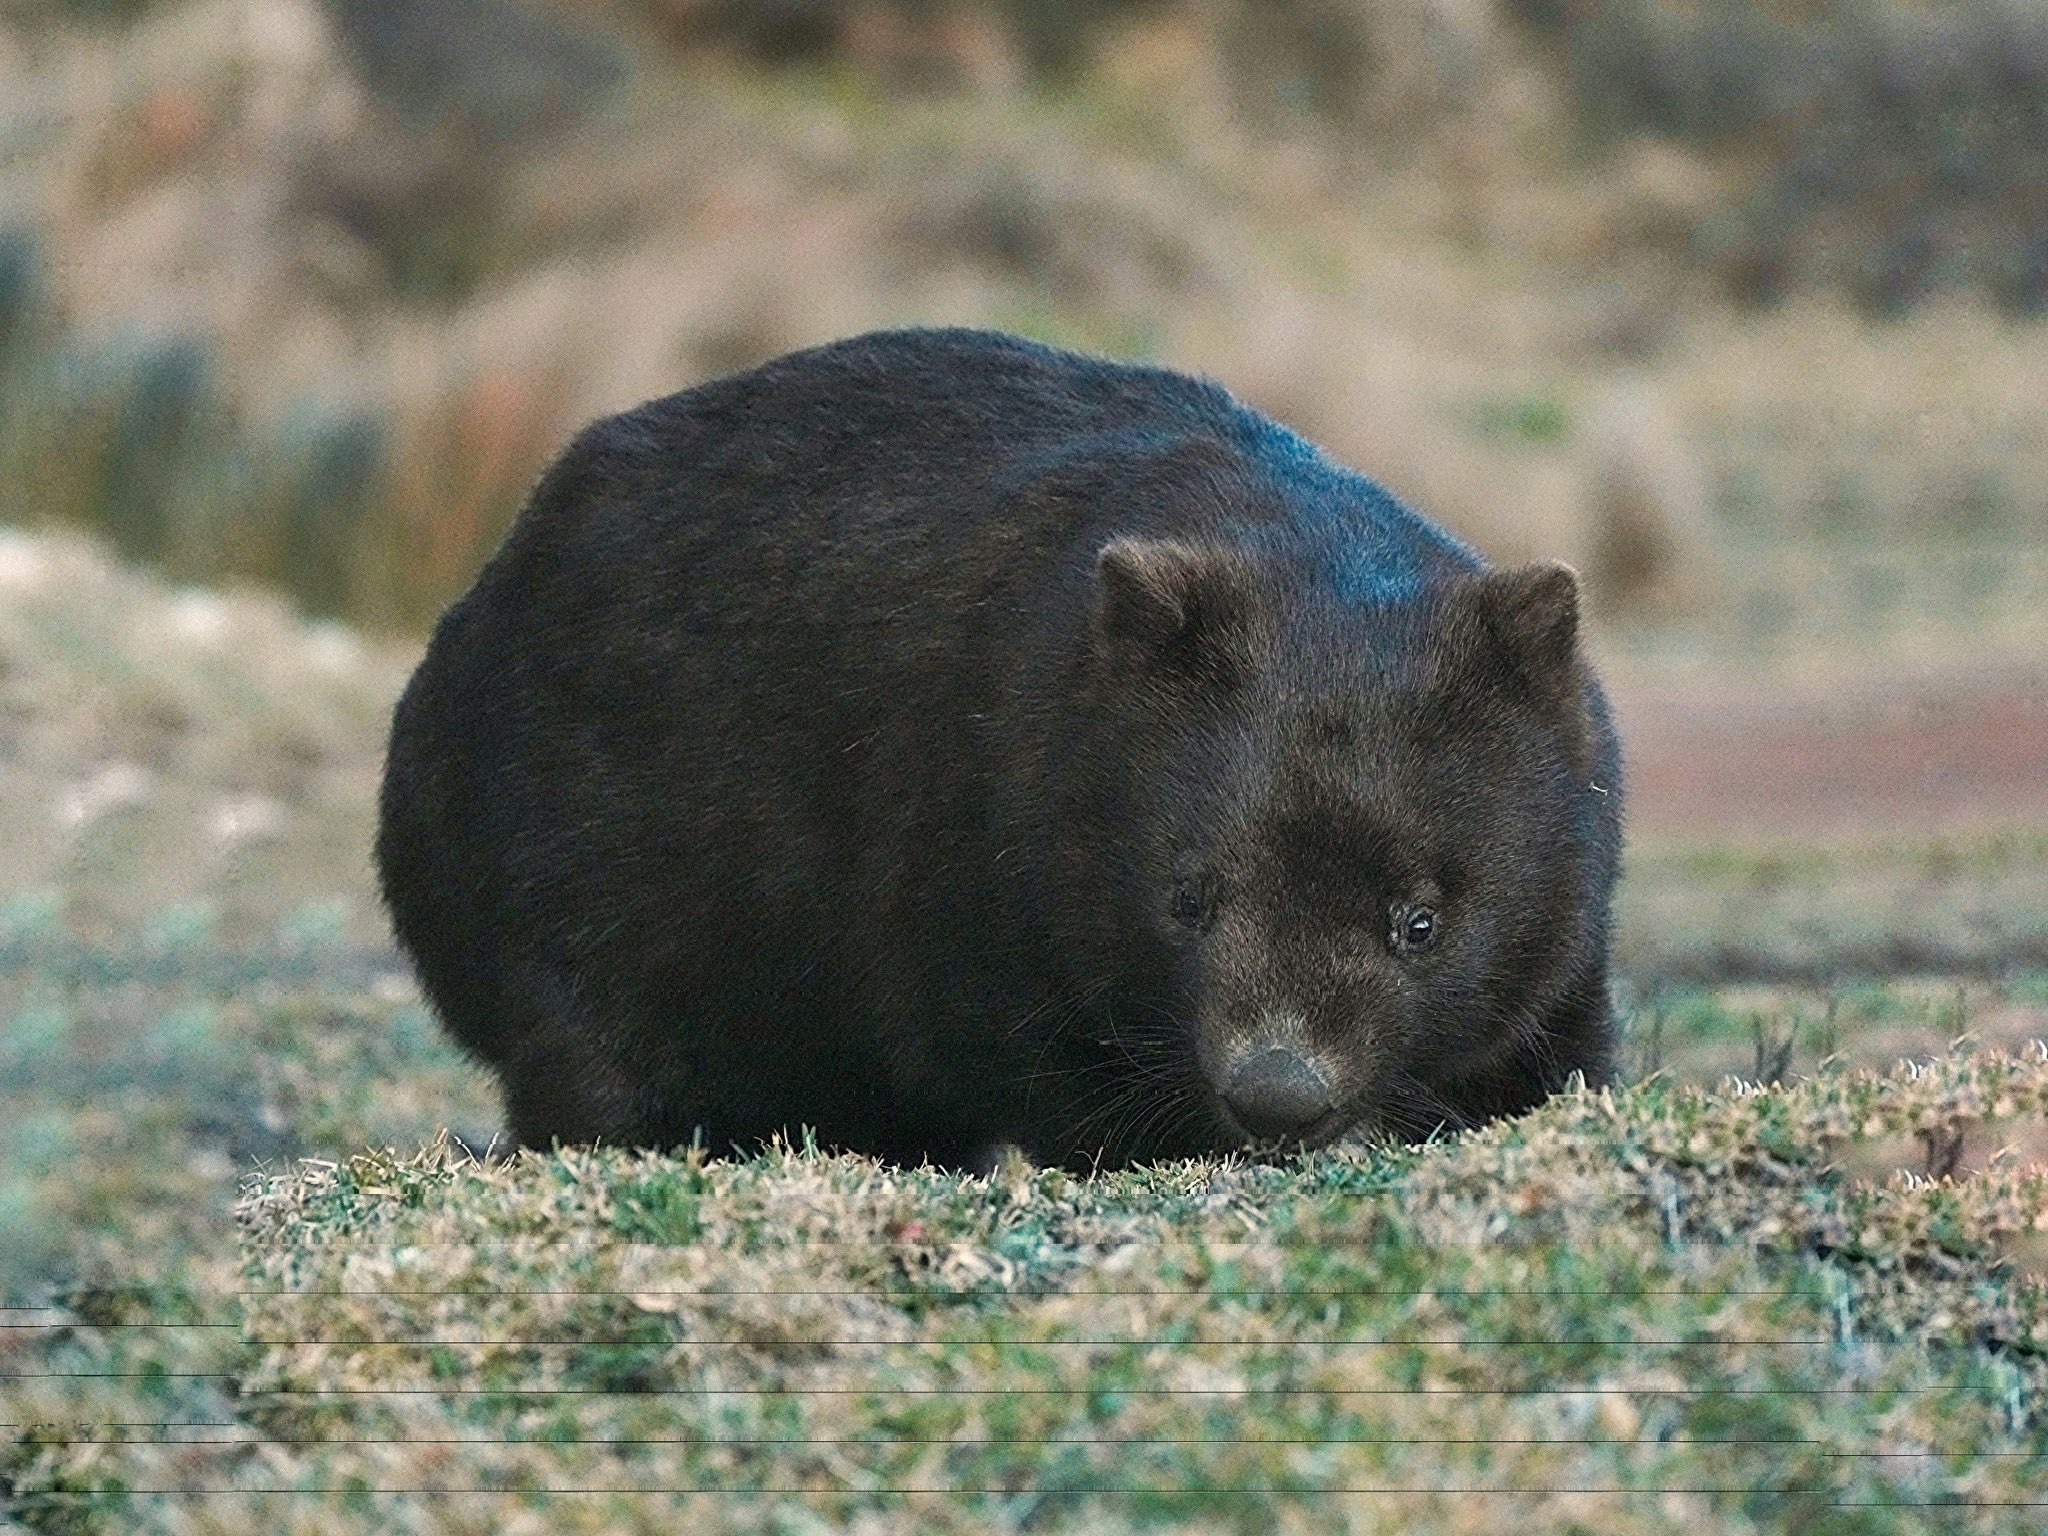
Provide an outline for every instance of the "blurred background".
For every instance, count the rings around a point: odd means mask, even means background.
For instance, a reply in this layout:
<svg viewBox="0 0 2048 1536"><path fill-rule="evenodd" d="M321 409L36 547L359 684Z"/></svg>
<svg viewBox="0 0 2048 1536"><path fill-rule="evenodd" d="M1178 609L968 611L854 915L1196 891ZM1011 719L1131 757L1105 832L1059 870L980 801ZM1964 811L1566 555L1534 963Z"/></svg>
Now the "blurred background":
<svg viewBox="0 0 2048 1536"><path fill-rule="evenodd" d="M582 421L799 346L881 325L969 322L1210 373L1505 559L1556 554L1581 565L1604 618L1630 624L1692 619L1769 645L1833 623L1981 625L2048 571L2048 12L2016 0L620 0L9 0L0 37L0 488L8 521L92 529L118 554L192 583L262 582L312 614L415 637L489 551L537 469Z"/></svg>
<svg viewBox="0 0 2048 1536"><path fill-rule="evenodd" d="M1633 762L1621 997L1644 1070L1808 1063L1862 1034L1867 1054L2042 1028L2048 975L2048 8L2022 0L0 0L0 1100L0 1217L62 1249L80 1232L212 1201L249 1160L495 1124L490 1095L439 1042L383 927L368 870L369 825L385 719L432 618L486 557L540 466L589 418L804 345L878 326L965 322L1206 373L1389 485L1499 560L1560 556L1580 568Z"/></svg>

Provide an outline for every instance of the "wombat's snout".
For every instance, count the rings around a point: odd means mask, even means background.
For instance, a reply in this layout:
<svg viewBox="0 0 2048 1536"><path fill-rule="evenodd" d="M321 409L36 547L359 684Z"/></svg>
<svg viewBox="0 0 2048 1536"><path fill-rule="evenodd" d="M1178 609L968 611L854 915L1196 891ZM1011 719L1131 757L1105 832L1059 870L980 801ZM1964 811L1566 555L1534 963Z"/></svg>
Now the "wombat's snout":
<svg viewBox="0 0 2048 1536"><path fill-rule="evenodd" d="M1261 1140L1304 1135L1333 1110L1334 1102L1329 1081L1308 1061L1292 1049L1271 1047L1249 1054L1233 1069L1221 1093L1230 1115L1250 1135Z"/></svg>

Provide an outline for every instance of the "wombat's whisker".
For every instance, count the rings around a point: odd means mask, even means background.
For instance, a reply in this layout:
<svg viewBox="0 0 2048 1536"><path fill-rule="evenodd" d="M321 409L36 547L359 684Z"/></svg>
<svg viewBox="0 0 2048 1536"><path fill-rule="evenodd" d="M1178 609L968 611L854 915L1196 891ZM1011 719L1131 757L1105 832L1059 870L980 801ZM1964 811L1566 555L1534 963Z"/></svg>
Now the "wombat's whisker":
<svg viewBox="0 0 2048 1536"><path fill-rule="evenodd" d="M1470 1127L1471 1119L1404 1069L1397 1068L1386 1073L1383 1082L1384 1097L1381 1104L1381 1115L1420 1137L1440 1128L1455 1132Z"/></svg>
<svg viewBox="0 0 2048 1536"><path fill-rule="evenodd" d="M1184 1095L1177 1113L1162 1129L1160 1134L1163 1141L1208 1128L1212 1120L1199 1096L1191 1092Z"/></svg>
<svg viewBox="0 0 2048 1536"><path fill-rule="evenodd" d="M1127 1131L1127 1145L1135 1147L1146 1144L1147 1134L1154 1130L1160 1120L1176 1108L1182 1096L1178 1093L1154 1096L1146 1110Z"/></svg>
<svg viewBox="0 0 2048 1536"><path fill-rule="evenodd" d="M1059 1012L1038 1046L1038 1061L1044 1060L1044 1055L1073 1025L1114 982L1114 977L1103 977L1098 981L1091 981L1070 994L1062 1002L1056 992L1052 1004L1041 1004L1005 1031L1012 1036L1019 1034L1037 1018L1047 1013L1053 1004L1059 1005Z"/></svg>
<svg viewBox="0 0 2048 1536"><path fill-rule="evenodd" d="M1162 1076L1144 1072L1137 1075L1115 1070L1116 1063L1099 1063L1097 1070L1114 1073L1093 1086L1073 1101L1070 1107L1073 1112L1082 1111L1092 1104L1097 1106L1078 1122L1075 1134L1105 1121L1118 1112L1128 1098L1142 1097L1144 1090L1164 1080Z"/></svg>
<svg viewBox="0 0 2048 1536"><path fill-rule="evenodd" d="M1127 1083L1114 1083L1108 1099L1074 1125L1071 1138L1078 1149L1097 1150L1105 1157L1111 1156L1117 1140L1116 1129L1130 1106L1142 1098L1141 1090ZM1098 1126L1104 1129L1096 1135Z"/></svg>
<svg viewBox="0 0 2048 1536"><path fill-rule="evenodd" d="M1561 1086L1572 1070L1558 1053L1558 1046L1540 1015L1527 1008L1504 1010L1483 1002L1478 1011L1489 1026L1516 1042L1522 1054L1535 1067L1539 1079L1549 1091Z"/></svg>
<svg viewBox="0 0 2048 1536"><path fill-rule="evenodd" d="M1124 1162L1140 1161L1151 1147L1145 1136L1159 1116L1171 1101L1154 1097L1134 1104L1127 1114L1118 1134L1113 1139L1113 1143L1121 1147Z"/></svg>

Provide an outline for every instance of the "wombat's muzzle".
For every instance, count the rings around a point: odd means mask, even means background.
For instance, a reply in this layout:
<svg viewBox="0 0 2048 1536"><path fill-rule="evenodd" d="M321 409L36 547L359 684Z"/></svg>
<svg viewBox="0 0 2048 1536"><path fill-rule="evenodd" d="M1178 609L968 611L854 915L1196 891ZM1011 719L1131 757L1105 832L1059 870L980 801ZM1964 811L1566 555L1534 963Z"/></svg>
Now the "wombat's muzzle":
<svg viewBox="0 0 2048 1536"><path fill-rule="evenodd" d="M1222 1090L1222 1099L1232 1118L1253 1138L1263 1140L1305 1137L1336 1109L1330 1082L1303 1055L1284 1047L1269 1047L1246 1056L1231 1073Z"/></svg>

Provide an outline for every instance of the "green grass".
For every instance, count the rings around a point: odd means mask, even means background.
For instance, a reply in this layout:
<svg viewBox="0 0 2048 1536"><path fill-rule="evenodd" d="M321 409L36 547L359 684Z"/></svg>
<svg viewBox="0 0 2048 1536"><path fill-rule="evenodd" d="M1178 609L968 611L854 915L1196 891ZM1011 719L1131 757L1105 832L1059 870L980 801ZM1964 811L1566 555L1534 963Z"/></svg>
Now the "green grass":
<svg viewBox="0 0 2048 1536"><path fill-rule="evenodd" d="M1844 984L1855 977L1910 973L2002 977L2021 969L2048 970L2048 833L2017 828L1966 838L1921 839L1908 831L1855 844L1736 847L1635 846L1618 903L1620 969L1646 987L1703 986L1740 978L1768 978L1814 985Z"/></svg>
<svg viewBox="0 0 2048 1536"><path fill-rule="evenodd" d="M2048 1173L1998 1170L1962 1182L1843 1174L1852 1147L1900 1135L1978 1134L2048 1115L2048 1058L2036 1051L1733 1094L1660 1086L1559 1099L1534 1115L1425 1150L1337 1150L1276 1167L1231 1160L1166 1165L1088 1181L1014 1165L983 1181L780 1148L745 1162L579 1151L483 1165L447 1145L307 1165L249 1186L238 1286L222 1266L212 1294L97 1295L90 1321L68 1315L41 1357L137 1424L191 1424L79 1438L54 1413L11 1454L22 1510L167 1530L181 1502L126 1489L243 1489L209 1506L217 1531L311 1529L343 1517L386 1530L483 1529L522 1513L557 1531L887 1527L906 1519L944 1530L1268 1530L1325 1518L1361 1529L1452 1531L1525 1520L1540 1529L1888 1532L2012 1530L2013 1504L2048 1498L2048 1291L2016 1266L2043 1258Z"/></svg>

